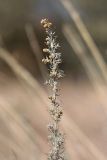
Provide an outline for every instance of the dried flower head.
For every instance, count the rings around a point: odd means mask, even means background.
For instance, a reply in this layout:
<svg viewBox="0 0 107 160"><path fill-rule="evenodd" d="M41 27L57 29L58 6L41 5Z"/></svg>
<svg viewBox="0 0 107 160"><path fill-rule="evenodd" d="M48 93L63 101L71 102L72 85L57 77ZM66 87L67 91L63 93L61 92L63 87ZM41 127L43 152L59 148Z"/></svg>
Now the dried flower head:
<svg viewBox="0 0 107 160"><path fill-rule="evenodd" d="M44 51L47 55L45 56L47 57L42 59L42 62L46 63L44 64L48 63L49 71L49 80L46 81L46 84L50 86L52 93L50 97L49 95L49 99L51 103L51 104L49 108L49 112L51 117L52 117L52 122L50 122L48 126L49 134L49 139L51 147L50 146L50 151L48 155L48 160L64 160L64 137L62 133L60 132L59 127L59 123L63 114L62 106L61 106L58 98L59 94L58 82L60 78L61 78L64 76L64 72L63 71L59 69L59 64L62 62L61 57L61 53L57 52L57 50L60 46L59 47L59 43L56 42L56 39L55 32L52 31L52 23L47 19L42 19L41 22L42 25L45 30L46 34L47 35L45 45L46 43L47 47L43 49L43 53Z"/></svg>
<svg viewBox="0 0 107 160"><path fill-rule="evenodd" d="M49 49L45 48L44 47L43 52L49 52Z"/></svg>
<svg viewBox="0 0 107 160"><path fill-rule="evenodd" d="M41 21L41 25L42 24L44 28L50 28L52 25L51 21L50 23L49 20L45 18L46 19L42 19Z"/></svg>

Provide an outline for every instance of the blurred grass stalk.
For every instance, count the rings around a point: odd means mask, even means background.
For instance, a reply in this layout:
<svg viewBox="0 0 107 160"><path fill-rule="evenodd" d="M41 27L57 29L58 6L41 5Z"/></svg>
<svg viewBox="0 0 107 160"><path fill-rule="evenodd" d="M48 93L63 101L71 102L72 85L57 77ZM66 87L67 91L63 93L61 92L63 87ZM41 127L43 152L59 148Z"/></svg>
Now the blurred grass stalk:
<svg viewBox="0 0 107 160"><path fill-rule="evenodd" d="M102 82L103 84L103 80L101 76L100 76L98 71L94 64L88 55L87 56L87 51L79 36L76 32L77 31L73 30L71 26L67 24L66 23L63 27L63 33L68 42L74 51L74 52L77 56L81 62L85 70L87 75L88 75L88 77L92 83L96 83L100 84Z"/></svg>
<svg viewBox="0 0 107 160"><path fill-rule="evenodd" d="M39 98L40 96L40 98L43 102L44 103L46 102L46 98L44 97L45 93L38 81L33 77L31 73L24 68L19 62L16 62L18 61L14 58L13 57L8 51L2 48L0 48L0 58L6 62L11 69L15 74L16 76L20 81L21 83L22 81L26 82L27 85L31 87L29 88L31 88L36 91L36 94Z"/></svg>
<svg viewBox="0 0 107 160"><path fill-rule="evenodd" d="M47 73L46 75L47 71L47 70L45 66L42 65L44 64L41 64L42 57L42 53L40 48L39 45L37 38L34 31L34 27L30 24L26 24L25 29L26 34L31 48L36 59L39 67L40 71L41 74L43 79L45 80L46 78Z"/></svg>
<svg viewBox="0 0 107 160"><path fill-rule="evenodd" d="M0 110L1 116L6 124L7 126L8 124L8 130L10 131L11 135L11 137L14 137L15 139L15 141L13 141L4 135L1 134L0 136L0 140L1 138L6 141L6 146L11 146L11 150L17 152L17 154L21 154L19 155L23 154L21 153L22 151L21 147L23 147L25 142L24 142L26 138L26 140L30 143L28 144L32 144L32 147L37 151L36 156L37 159L39 154L40 154L40 150L38 148L35 144L36 142L35 135L36 134L33 128L30 127L30 125L23 123L22 117L15 111L14 107L13 107L9 104L3 104L0 100ZM29 129L28 131L29 126L31 131L30 134L30 136L33 137L34 141L34 143L32 143L32 139L28 136L26 135L29 135ZM21 139L21 144L19 140L19 139ZM36 135L37 138L39 136L37 135ZM20 134L17 133L20 132ZM16 136L18 138L15 138ZM23 137L25 138L24 140ZM9 118L6 118L7 117ZM12 149L13 147L13 150ZM16 157L17 159L17 156Z"/></svg>
<svg viewBox="0 0 107 160"><path fill-rule="evenodd" d="M94 41L88 31L78 12L74 6L73 7L72 0L60 0L61 3L67 11L74 23L80 34L87 46L91 52L91 53L97 64L102 73L103 76L105 80L106 83L107 81L107 71L105 62L99 50L94 42Z"/></svg>
<svg viewBox="0 0 107 160"><path fill-rule="evenodd" d="M94 63L92 63L91 59L88 57L86 53L87 53L86 49L84 45L80 39L78 35L74 30L72 32L72 28L68 25L67 24L63 26L63 33L67 40L70 45L74 51L75 55L76 54L83 66L89 79L95 90L97 95L99 98L101 102L102 103L105 110L107 113L107 109L105 101L106 97L106 87L103 79L99 73L99 72L95 66Z"/></svg>

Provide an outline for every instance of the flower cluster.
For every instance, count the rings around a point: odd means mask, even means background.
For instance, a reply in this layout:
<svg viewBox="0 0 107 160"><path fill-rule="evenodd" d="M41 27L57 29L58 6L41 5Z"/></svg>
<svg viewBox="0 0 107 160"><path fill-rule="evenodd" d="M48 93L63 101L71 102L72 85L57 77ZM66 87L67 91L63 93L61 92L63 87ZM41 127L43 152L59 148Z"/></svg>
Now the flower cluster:
<svg viewBox="0 0 107 160"><path fill-rule="evenodd" d="M49 154L48 159L49 160L64 160L64 137L62 133L60 133L59 128L59 121L60 121L63 114L62 107L60 104L58 97L59 95L59 90L58 86L59 82L58 80L64 76L64 72L63 71L59 69L59 64L62 62L61 57L61 53L58 52L59 45L60 44L56 42L56 39L55 32L53 32L52 27L52 23L47 19L43 19L41 22L42 25L45 30L46 34L46 38L45 45L46 43L46 48L42 49L45 54L44 59L43 57L42 61L44 64L48 64L49 70L49 80L46 81L46 84L50 86L52 93L52 94L49 98L51 102L51 104L49 108L49 112L51 116L53 121L48 125L48 129L50 133L49 136L49 140L51 145Z"/></svg>

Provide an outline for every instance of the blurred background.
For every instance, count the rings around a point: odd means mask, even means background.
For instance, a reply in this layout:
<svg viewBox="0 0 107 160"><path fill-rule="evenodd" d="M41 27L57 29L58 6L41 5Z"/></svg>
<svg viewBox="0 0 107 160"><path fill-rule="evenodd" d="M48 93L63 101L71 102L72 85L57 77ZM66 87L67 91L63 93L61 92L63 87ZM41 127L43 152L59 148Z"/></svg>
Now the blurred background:
<svg viewBox="0 0 107 160"><path fill-rule="evenodd" d="M61 45L61 49L63 62L61 67L65 72L66 76L60 81L61 95L61 102L64 108L64 115L61 124L62 131L65 133L66 141L65 147L66 149L66 156L67 160L107 160L107 76L107 0L101 0L39 0L0 0L0 160L43 160L47 159L48 148L47 131L47 125L49 121L48 107L49 103L48 98L48 90L44 84L44 83L47 78L48 68L41 63L43 55L42 50L44 47L45 34L40 24L41 18L48 18L54 24L54 28L58 37L58 41Z"/></svg>

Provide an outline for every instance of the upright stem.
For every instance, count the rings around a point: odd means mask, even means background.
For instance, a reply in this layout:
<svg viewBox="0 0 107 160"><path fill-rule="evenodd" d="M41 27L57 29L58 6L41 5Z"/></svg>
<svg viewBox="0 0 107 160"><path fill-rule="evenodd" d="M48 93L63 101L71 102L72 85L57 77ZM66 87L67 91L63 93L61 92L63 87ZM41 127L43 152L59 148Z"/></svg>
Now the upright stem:
<svg viewBox="0 0 107 160"><path fill-rule="evenodd" d="M49 111L51 118L52 116L52 120L49 124L48 127L49 133L50 151L48 155L48 160L64 160L64 137L59 128L59 123L61 119L63 113L61 104L60 103L58 98L59 94L59 90L58 86L59 82L59 79L63 77L64 74L62 70L59 69L59 64L62 62L61 57L61 52L60 54L57 50L60 46L59 47L59 43L56 42L56 39L55 32L53 32L52 27L52 23L50 23L48 19L43 19L41 22L41 23L45 29L46 35L47 35L45 43L46 43L47 47L48 48L43 49L43 52L47 53L45 57L41 60L46 64L48 64L49 70L49 78L46 82L46 84L50 86L51 92L52 95L50 96L49 97L51 104L50 102Z"/></svg>

